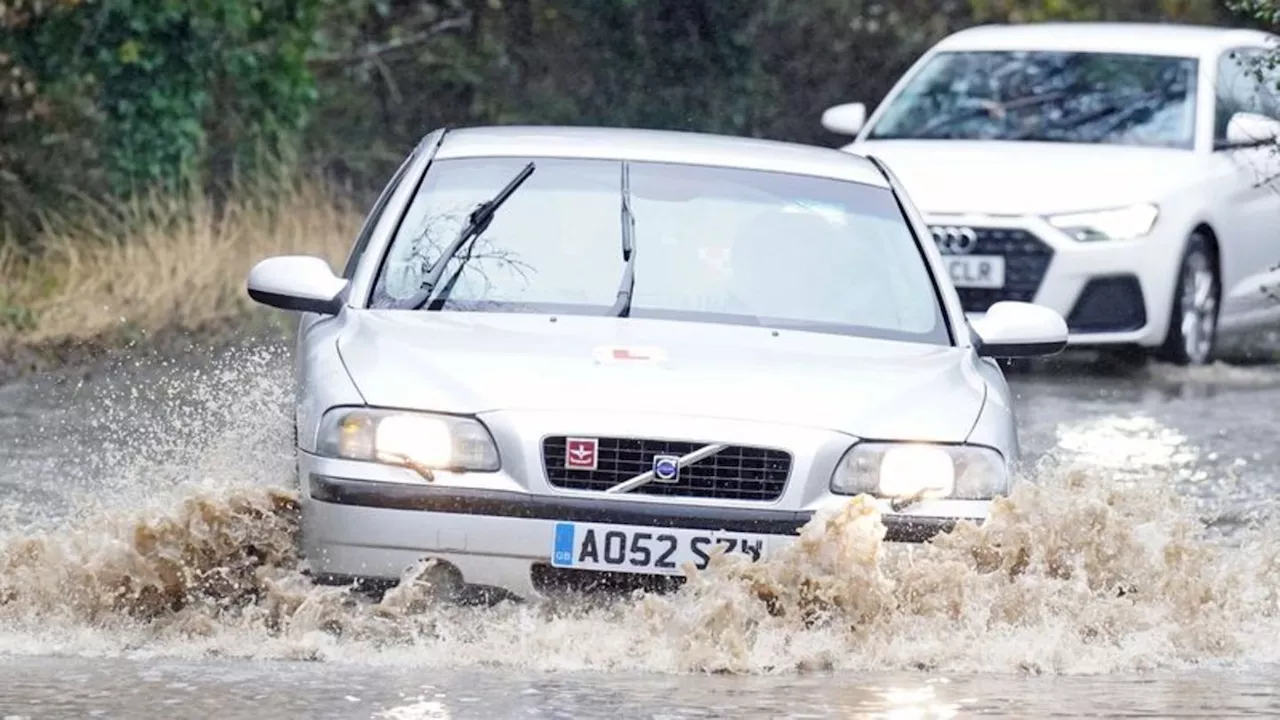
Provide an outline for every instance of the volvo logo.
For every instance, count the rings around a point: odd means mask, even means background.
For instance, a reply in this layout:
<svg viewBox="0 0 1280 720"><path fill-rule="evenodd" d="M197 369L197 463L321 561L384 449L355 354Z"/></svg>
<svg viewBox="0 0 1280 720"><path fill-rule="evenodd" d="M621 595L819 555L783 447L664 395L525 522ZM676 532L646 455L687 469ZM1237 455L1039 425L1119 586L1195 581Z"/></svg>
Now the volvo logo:
<svg viewBox="0 0 1280 720"><path fill-rule="evenodd" d="M653 459L652 469L655 481L662 483L676 483L679 479L680 470L679 457L671 455L656 455Z"/></svg>
<svg viewBox="0 0 1280 720"><path fill-rule="evenodd" d="M970 227L948 226L932 226L930 229L937 245L943 254L966 254L971 252L977 244L977 235L974 229Z"/></svg>

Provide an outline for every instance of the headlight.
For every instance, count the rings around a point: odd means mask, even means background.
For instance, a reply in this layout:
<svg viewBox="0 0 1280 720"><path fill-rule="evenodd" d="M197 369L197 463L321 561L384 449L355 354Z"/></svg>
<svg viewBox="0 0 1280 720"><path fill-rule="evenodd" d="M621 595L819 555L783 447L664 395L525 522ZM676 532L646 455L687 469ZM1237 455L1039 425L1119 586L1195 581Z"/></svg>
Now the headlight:
<svg viewBox="0 0 1280 720"><path fill-rule="evenodd" d="M1159 214L1158 207L1150 204L1137 204L1122 208L1056 215L1046 218L1049 223L1078 241L1121 240L1141 237L1151 230Z"/></svg>
<svg viewBox="0 0 1280 720"><path fill-rule="evenodd" d="M989 499L1008 492L1009 477L1004 458L994 449L972 445L944 445L917 443L877 443L867 442L854 445L840 461L831 479L831 492L852 495L865 493L884 498L914 498Z"/></svg>
<svg viewBox="0 0 1280 720"><path fill-rule="evenodd" d="M329 457L406 466L428 475L434 470L492 472L501 468L496 446L488 430L477 420L465 417L363 408L337 408L327 412L321 421L317 446L318 454Z"/></svg>

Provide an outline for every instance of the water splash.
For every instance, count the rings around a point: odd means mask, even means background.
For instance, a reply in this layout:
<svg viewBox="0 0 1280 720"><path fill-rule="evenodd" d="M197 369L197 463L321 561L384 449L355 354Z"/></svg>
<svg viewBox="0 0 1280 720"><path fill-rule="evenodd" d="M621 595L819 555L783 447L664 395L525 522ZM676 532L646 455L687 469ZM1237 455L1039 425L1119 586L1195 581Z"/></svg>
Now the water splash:
<svg viewBox="0 0 1280 720"><path fill-rule="evenodd" d="M1043 468L996 507L983 527L967 525L927 546L886 544L879 514L859 498L817 517L802 530L800 540L761 564L723 557L673 595L636 595L609 602L541 602L472 609L440 602L427 588L409 581L376 602L343 589L311 585L294 550L298 525L290 472L287 359L275 353L238 354L198 372L184 369L146 385L152 398L171 398L147 433L138 429L139 403L112 398L103 411L116 450L91 470L103 483L57 525L17 527L0 538L0 652L193 657L223 656L436 667L499 666L539 670L770 673L831 669L917 669L1074 674L1205 664L1255 665L1280 659L1271 639L1280 628L1280 536L1267 526L1223 544L1205 537L1202 526L1154 463L1140 481L1115 479L1107 467Z"/></svg>

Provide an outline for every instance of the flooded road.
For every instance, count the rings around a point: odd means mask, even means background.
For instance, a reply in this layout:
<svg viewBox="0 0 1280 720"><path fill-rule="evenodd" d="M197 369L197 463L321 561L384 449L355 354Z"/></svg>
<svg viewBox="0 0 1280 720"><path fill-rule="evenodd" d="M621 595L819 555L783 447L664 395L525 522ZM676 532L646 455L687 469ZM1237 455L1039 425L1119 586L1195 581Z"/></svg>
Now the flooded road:
<svg viewBox="0 0 1280 720"><path fill-rule="evenodd" d="M671 678L618 675L538 675L502 672L342 669L340 673L302 665L275 663L268 667L215 663L24 659L0 661L7 693L18 699L0 701L0 708L18 717L41 718L276 718L347 719L560 718L606 717L621 720L660 718L957 718L978 715L997 718L1099 717L1192 718L1272 717L1280 712L1280 683L1273 672L1241 674L1209 670L1190 675L1157 674L1147 677L992 678L988 676L929 677L918 673L880 673L850 677L738 677L704 676Z"/></svg>
<svg viewBox="0 0 1280 720"><path fill-rule="evenodd" d="M445 607L407 590L376 602L308 584L292 552L288 355L282 349L256 348L174 359L156 358L20 381L0 389L0 717L226 718L779 717L1259 717L1280 715L1280 530L1275 497L1280 488L1280 367L1151 368L1117 377L1072 363L1013 375L1029 481L989 526L928 548L881 548L873 519L852 512L828 520L829 546L751 568L720 566L675 596L619 599L606 605ZM817 620L813 597L785 599L779 616L762 612L756 589L821 586Z"/></svg>

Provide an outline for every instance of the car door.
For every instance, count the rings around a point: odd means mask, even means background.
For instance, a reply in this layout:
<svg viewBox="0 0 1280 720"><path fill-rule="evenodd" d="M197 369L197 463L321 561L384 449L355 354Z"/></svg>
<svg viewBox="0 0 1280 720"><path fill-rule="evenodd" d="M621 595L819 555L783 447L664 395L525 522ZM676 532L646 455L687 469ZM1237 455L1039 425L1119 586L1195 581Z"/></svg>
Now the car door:
<svg viewBox="0 0 1280 720"><path fill-rule="evenodd" d="M1214 154L1231 167L1220 178L1225 182L1220 197L1226 203L1216 214L1215 222L1223 249L1221 323L1223 330L1255 325L1280 316L1280 305L1261 291L1265 284L1275 279L1274 267L1280 262L1280 150L1275 144L1235 146L1226 143L1226 129L1231 116L1238 112L1256 113L1280 120L1280 103L1276 92L1280 74L1267 60L1269 49L1238 48L1223 53L1218 59L1215 101Z"/></svg>

